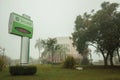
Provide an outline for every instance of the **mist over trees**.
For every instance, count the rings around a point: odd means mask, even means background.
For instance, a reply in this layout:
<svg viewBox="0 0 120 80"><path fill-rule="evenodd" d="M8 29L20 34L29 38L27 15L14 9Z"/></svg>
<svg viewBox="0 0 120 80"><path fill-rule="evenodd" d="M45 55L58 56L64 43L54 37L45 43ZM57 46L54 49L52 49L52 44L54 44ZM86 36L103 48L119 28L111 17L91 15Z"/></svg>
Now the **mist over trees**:
<svg viewBox="0 0 120 80"><path fill-rule="evenodd" d="M47 38L49 39L41 40L39 39L36 41L35 48L37 48L39 52L39 61L41 61L43 63L58 63L62 62L66 55L67 47L63 46L62 44L58 44L57 41L57 39L55 38Z"/></svg>
<svg viewBox="0 0 120 80"><path fill-rule="evenodd" d="M86 54L85 52L88 48L89 45L92 45L102 54L104 61L104 65L108 66L108 61L109 61L111 66L113 66L114 65L113 60L113 55L116 54L117 54L119 59L120 59L119 55L120 39L120 12L118 10L119 4L117 3L103 2L101 5L101 9L97 11L93 10L91 10L91 13L89 13L85 12L83 15L79 15L76 17L75 24L74 32L72 34L73 45L76 46L77 51L84 56ZM94 43L96 46L93 45Z"/></svg>

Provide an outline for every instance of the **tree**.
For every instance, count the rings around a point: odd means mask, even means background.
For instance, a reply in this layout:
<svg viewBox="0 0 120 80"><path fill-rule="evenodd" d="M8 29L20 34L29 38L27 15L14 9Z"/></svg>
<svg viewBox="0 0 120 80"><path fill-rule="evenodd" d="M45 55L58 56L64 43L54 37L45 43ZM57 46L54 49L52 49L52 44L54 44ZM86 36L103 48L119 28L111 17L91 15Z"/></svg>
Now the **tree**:
<svg viewBox="0 0 120 80"><path fill-rule="evenodd" d="M87 50L87 44L89 45L88 43L96 44L97 46L96 48L100 51L103 56L104 60L104 64L107 65L108 65L107 62L109 56L110 58L110 63L112 67L113 63L113 57L114 51L115 51L119 48L120 44L120 22L119 24L120 18L120 12L117 11L118 5L117 3L111 3L111 4L108 2L103 2L101 5L101 9L96 12L97 13L93 13L89 14L85 13L84 14L83 16L77 16L75 23L76 24L75 27L75 32L72 34L73 38L74 45L76 46L78 51L81 52L85 50L86 48Z"/></svg>
<svg viewBox="0 0 120 80"><path fill-rule="evenodd" d="M84 13L84 14L82 17L81 15L77 16L75 23L75 30L72 34L73 45L76 46L77 51L83 56L83 60L88 60L88 56L87 58L89 52L88 51L88 47L87 40L88 42L87 38L88 39L86 35L86 32L90 24L89 18L90 20L90 14Z"/></svg>
<svg viewBox="0 0 120 80"><path fill-rule="evenodd" d="M54 63L54 59L53 59L56 48L56 44L57 42L56 38L49 38L47 41L46 46L49 52L50 51L51 52L52 62L53 63Z"/></svg>
<svg viewBox="0 0 120 80"><path fill-rule="evenodd" d="M49 38L45 40L44 41L44 48L43 46L44 50L42 53L42 56L45 58L45 57L48 58L48 57L51 58L51 63L54 63L56 61L55 57L59 57L61 62L63 58L63 53L65 56L65 54L68 49L64 46L60 44L57 44L57 42L56 38ZM43 61L47 61L45 59Z"/></svg>
<svg viewBox="0 0 120 80"><path fill-rule="evenodd" d="M116 15L120 14L115 10L118 8L118 4L116 3L112 3L110 4L109 2L105 2L101 4L101 8L103 9L97 11L96 14L93 15L92 22L93 26L92 24L93 27L96 26L98 27L96 31L98 32L94 33L99 35L95 36L98 38L95 38L99 40L95 40L99 46L103 48L104 52L102 55L104 55L106 51L106 54L105 61L107 62L108 57L110 57L110 61L109 59L111 65L113 65L113 54L115 50L119 47L119 42L120 32L119 25L117 23L116 18L118 21L118 16Z"/></svg>
<svg viewBox="0 0 120 80"><path fill-rule="evenodd" d="M68 48L61 44L57 44L56 48L56 52L59 57L59 61L62 62L64 59L65 61L66 53L68 50Z"/></svg>
<svg viewBox="0 0 120 80"><path fill-rule="evenodd" d="M39 39L37 41L36 39L35 48L38 48L39 54L39 60L40 62L41 54L40 52L44 46L44 41Z"/></svg>
<svg viewBox="0 0 120 80"><path fill-rule="evenodd" d="M50 47L48 47L49 44L48 44L48 41L50 38L46 40L45 40L45 47L44 47L44 51L42 52L42 56L44 59L43 62L49 62L47 61L48 58L51 58L52 60L53 60L53 62L56 62L59 61L59 62L62 62L65 58L66 57L66 51L68 51L68 49L63 45L62 44L57 44L57 42L56 41L53 48L53 51L51 51L51 48ZM54 38L51 38L54 39ZM54 54L52 55L52 54ZM52 52L53 52L53 53ZM56 58L57 57L57 58ZM53 59L52 59L53 58Z"/></svg>
<svg viewBox="0 0 120 80"><path fill-rule="evenodd" d="M44 46L44 53L43 51L44 54L42 55L45 55L45 53L49 53L49 56L51 53L52 61L53 64L54 60L55 59L53 59L55 51L57 47L57 42L56 38L47 38L49 39L45 40L42 42Z"/></svg>

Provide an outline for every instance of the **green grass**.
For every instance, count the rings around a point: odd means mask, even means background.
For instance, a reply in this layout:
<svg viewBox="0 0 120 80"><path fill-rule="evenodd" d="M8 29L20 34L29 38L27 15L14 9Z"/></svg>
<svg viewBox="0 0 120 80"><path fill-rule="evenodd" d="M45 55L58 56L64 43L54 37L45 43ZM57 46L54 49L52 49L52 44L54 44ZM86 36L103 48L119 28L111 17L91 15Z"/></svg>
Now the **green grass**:
<svg viewBox="0 0 120 80"><path fill-rule="evenodd" d="M27 76L29 75L25 76L11 76L9 73L8 69L4 70L1 72L0 73L0 80L120 80L120 68L109 69L103 68L88 68L90 67L85 68L81 71L69 69L65 69L58 66L44 65L37 65L37 67L38 69L36 74L35 75Z"/></svg>

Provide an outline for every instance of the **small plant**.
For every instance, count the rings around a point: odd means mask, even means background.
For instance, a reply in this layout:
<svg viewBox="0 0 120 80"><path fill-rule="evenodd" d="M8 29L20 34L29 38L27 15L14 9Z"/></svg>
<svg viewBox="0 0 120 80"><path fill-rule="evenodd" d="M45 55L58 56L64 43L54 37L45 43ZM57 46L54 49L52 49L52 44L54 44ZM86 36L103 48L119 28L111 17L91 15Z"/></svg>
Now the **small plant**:
<svg viewBox="0 0 120 80"><path fill-rule="evenodd" d="M68 56L65 61L63 66L65 67L63 68L68 68L73 69L74 68L76 64L75 60L72 56Z"/></svg>
<svg viewBox="0 0 120 80"><path fill-rule="evenodd" d="M9 71L11 75L31 75L35 74L37 70L36 66L10 66L9 69Z"/></svg>

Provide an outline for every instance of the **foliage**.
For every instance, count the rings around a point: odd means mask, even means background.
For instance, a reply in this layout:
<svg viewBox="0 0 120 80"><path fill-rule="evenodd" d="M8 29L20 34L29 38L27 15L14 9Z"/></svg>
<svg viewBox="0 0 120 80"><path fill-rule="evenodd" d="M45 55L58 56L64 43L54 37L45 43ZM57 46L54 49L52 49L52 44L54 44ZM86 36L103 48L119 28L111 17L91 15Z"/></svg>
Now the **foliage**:
<svg viewBox="0 0 120 80"><path fill-rule="evenodd" d="M89 51L88 47L88 43L87 45L88 38L89 39L86 35L87 30L90 24L89 19L90 21L89 17L90 19L90 14L84 13L84 14L82 17L81 15L77 16L76 20L75 21L75 30L73 34L72 32L72 35L73 45L76 46L76 49L79 53L80 54L83 56L83 63L85 59L89 57L87 57L89 53L88 49Z"/></svg>
<svg viewBox="0 0 120 80"><path fill-rule="evenodd" d="M10 65L11 61L11 60L8 56L2 55L0 55L0 71L2 71L6 66Z"/></svg>
<svg viewBox="0 0 120 80"><path fill-rule="evenodd" d="M52 58L51 63L54 63L54 59L53 59L55 51L56 51L57 47L58 47L56 38L50 38L46 40L45 45L45 51L46 49L49 53L49 55L50 53Z"/></svg>
<svg viewBox="0 0 120 80"><path fill-rule="evenodd" d="M98 27L96 31L98 31L95 33L99 35L96 35L96 39L95 40L99 46L104 52L102 52L102 54L104 58L105 61L107 62L108 56L110 56L110 60L109 60L111 65L113 65L113 59L112 61L114 51L119 47L119 41L120 43L119 39L120 35L119 36L120 32L119 29L120 31L119 25L116 20L119 20L120 18L119 19L118 14L120 14L120 13L115 10L118 8L118 4L116 3L112 3L110 4L109 2L105 2L101 4L102 9L96 12L96 13L93 17L92 22L93 20L93 27L96 26ZM105 51L107 55L106 57L105 55ZM108 64L106 63L105 63L106 66Z"/></svg>
<svg viewBox="0 0 120 80"><path fill-rule="evenodd" d="M59 44L57 44L57 39L55 38L49 38L43 41L44 48L43 46L43 50L44 49L42 53L42 59L43 63L56 63L58 60L59 64L61 60L62 61L64 57L63 54L64 56L67 50L68 49L64 46ZM58 59L59 57L59 61Z"/></svg>
<svg viewBox="0 0 120 80"><path fill-rule="evenodd" d="M2 71L5 65L5 61L4 61L3 57L0 56L0 71Z"/></svg>
<svg viewBox="0 0 120 80"><path fill-rule="evenodd" d="M63 62L65 59L67 49L68 50L65 46L60 44L56 44L54 48L54 50L53 61L55 61L54 64ZM51 56L51 52L49 51L45 48L43 52L42 53L42 58L43 56L42 62L45 63L51 63L50 58L53 58L49 56Z"/></svg>
<svg viewBox="0 0 120 80"><path fill-rule="evenodd" d="M68 56L64 62L63 66L66 68L70 68L71 69L75 68L76 63L74 58L72 56Z"/></svg>
<svg viewBox="0 0 120 80"><path fill-rule="evenodd" d="M120 22L119 24L120 18L120 12L117 11L118 5L119 4L115 3L103 2L101 5L101 9L95 12L94 14L93 10L91 14L86 13L85 12L83 16L79 15L79 17L78 15L75 22L76 26L75 24L75 29L74 33L72 33L73 44L77 47L78 52L83 55L85 53L83 53L86 48L87 50L87 46L90 44L88 43L95 44L98 46L95 48L99 49L99 50L103 56L104 62L106 66L107 64L108 56L110 56L110 60L109 60L111 65L113 65L113 57L114 51L115 51L119 48L120 44L120 38L119 40L120 34Z"/></svg>
<svg viewBox="0 0 120 80"><path fill-rule="evenodd" d="M11 75L31 75L35 74L37 70L36 66L10 66L9 69L9 71Z"/></svg>

